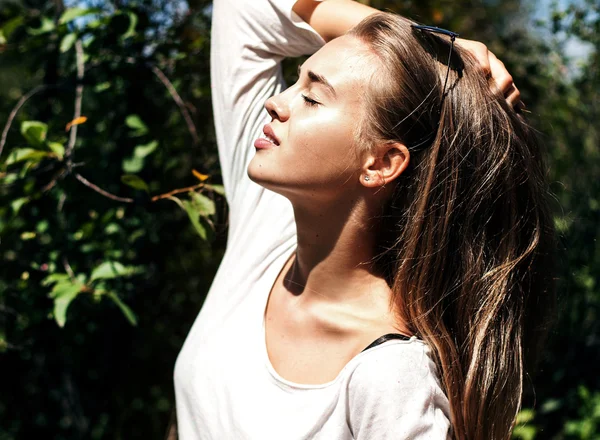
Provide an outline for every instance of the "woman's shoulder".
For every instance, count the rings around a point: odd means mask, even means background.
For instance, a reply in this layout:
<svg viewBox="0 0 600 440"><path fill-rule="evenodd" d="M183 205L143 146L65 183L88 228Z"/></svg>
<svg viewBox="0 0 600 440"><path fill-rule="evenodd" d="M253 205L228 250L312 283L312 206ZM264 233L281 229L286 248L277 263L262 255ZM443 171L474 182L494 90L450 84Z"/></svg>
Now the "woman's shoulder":
<svg viewBox="0 0 600 440"><path fill-rule="evenodd" d="M407 340L394 340L369 349L358 355L347 377L349 424L355 438L360 439L376 438L381 439L401 438L446 440L450 428L448 400L444 394L432 356L430 347L422 341L414 337Z"/></svg>
<svg viewBox="0 0 600 440"><path fill-rule="evenodd" d="M405 382L403 378L410 379L412 384L416 384L414 379L429 380L439 383L437 369L433 360L430 347L419 338L415 336L408 339L402 339L390 340L382 344L370 348L361 353L355 360L350 380L354 382L369 382L375 385L379 382L390 385L389 380L393 379L397 382Z"/></svg>

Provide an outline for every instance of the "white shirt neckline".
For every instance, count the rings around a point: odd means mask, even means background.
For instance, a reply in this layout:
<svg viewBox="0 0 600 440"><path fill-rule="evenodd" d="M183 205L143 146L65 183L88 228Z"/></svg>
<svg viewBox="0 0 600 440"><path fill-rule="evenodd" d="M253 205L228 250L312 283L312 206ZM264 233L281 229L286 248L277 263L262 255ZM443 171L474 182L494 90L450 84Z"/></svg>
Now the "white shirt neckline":
<svg viewBox="0 0 600 440"><path fill-rule="evenodd" d="M298 247L294 246L282 255L283 264L279 270L275 272L275 277L267 279L269 288L262 309L262 321L261 330L259 333L261 341L259 345L263 362L271 378L275 384L283 388L302 390L310 390L323 389L331 386L339 382L349 368L358 361L365 355L374 351L393 345L407 344L420 341L415 335L406 340L391 340L381 345L370 348L368 351L362 351L350 359L333 380L320 384L304 384L288 380L281 376L274 368L269 358L266 340L266 311L269 299L274 285L297 248Z"/></svg>

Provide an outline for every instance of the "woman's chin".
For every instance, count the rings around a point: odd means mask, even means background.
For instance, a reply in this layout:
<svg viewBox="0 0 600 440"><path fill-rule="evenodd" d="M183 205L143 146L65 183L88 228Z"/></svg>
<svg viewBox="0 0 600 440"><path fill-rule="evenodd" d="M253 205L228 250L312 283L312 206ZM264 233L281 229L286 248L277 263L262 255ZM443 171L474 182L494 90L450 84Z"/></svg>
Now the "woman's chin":
<svg viewBox="0 0 600 440"><path fill-rule="evenodd" d="M254 159L250 163L247 170L247 174L252 181L266 188L271 190L275 190L278 185L277 179L269 169L269 168L260 163Z"/></svg>

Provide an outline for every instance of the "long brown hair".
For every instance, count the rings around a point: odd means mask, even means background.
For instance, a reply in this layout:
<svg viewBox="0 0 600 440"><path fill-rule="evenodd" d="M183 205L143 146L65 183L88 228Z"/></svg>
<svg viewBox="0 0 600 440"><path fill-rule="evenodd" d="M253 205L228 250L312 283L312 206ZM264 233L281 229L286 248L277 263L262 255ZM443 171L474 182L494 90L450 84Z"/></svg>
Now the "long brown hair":
<svg viewBox="0 0 600 440"><path fill-rule="evenodd" d="M394 307L400 318L431 347L450 406L453 437L462 440L509 440L521 400L525 372L538 350L553 304L552 271L553 225L548 211L546 174L541 148L533 130L499 93L493 93L487 78L469 54L455 46L445 97L443 88L450 45L449 39L414 29L409 21L393 14L381 13L367 18L349 33L369 46L381 66L377 77L372 78L374 92L367 97L369 104L359 137L365 140L404 142L411 154L411 168L400 177L383 220L380 263L392 288Z"/></svg>

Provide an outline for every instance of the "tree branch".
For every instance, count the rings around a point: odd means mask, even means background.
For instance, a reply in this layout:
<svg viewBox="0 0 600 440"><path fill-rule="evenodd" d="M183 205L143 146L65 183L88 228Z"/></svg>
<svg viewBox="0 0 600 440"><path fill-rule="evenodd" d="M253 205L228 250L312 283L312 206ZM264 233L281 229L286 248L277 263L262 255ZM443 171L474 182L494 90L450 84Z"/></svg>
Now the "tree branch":
<svg viewBox="0 0 600 440"><path fill-rule="evenodd" d="M82 183L86 186L104 196L110 199L121 202L126 203L134 203L134 199L130 198L125 198L114 195L102 189L96 185L90 182L78 173L74 173L74 176Z"/></svg>
<svg viewBox="0 0 600 440"><path fill-rule="evenodd" d="M204 186L204 182L196 185L184 188L176 189L166 193L154 196L151 199L152 202L154 202L162 199L169 198L174 195L177 194L185 192L193 191Z"/></svg>
<svg viewBox="0 0 600 440"><path fill-rule="evenodd" d="M76 279L75 273L74 272L68 261L67 257L65 255L62 260L65 270L71 279L71 280L75 281Z"/></svg>
<svg viewBox="0 0 600 440"><path fill-rule="evenodd" d="M156 66L152 66L151 69L154 73L164 85L167 89L175 102L179 108L184 118L191 136L192 136L194 144L195 145L199 144L199 139L196 128L191 117L191 116L182 99L171 82L161 70Z"/></svg>
<svg viewBox="0 0 600 440"><path fill-rule="evenodd" d="M75 44L76 54L77 78L77 84L76 88L73 121L81 117L81 112L83 91L84 65L84 57L82 41L78 38ZM65 152L65 156L67 160L67 166L70 170L72 163L72 154L77 138L78 125L77 124L70 126L70 135L67 147Z"/></svg>
<svg viewBox="0 0 600 440"><path fill-rule="evenodd" d="M37 93L47 88L47 85L39 85L31 90L27 93L21 97L10 113L2 133L0 140L0 156L1 156L9 131L13 121L21 107L24 105L27 100Z"/></svg>

